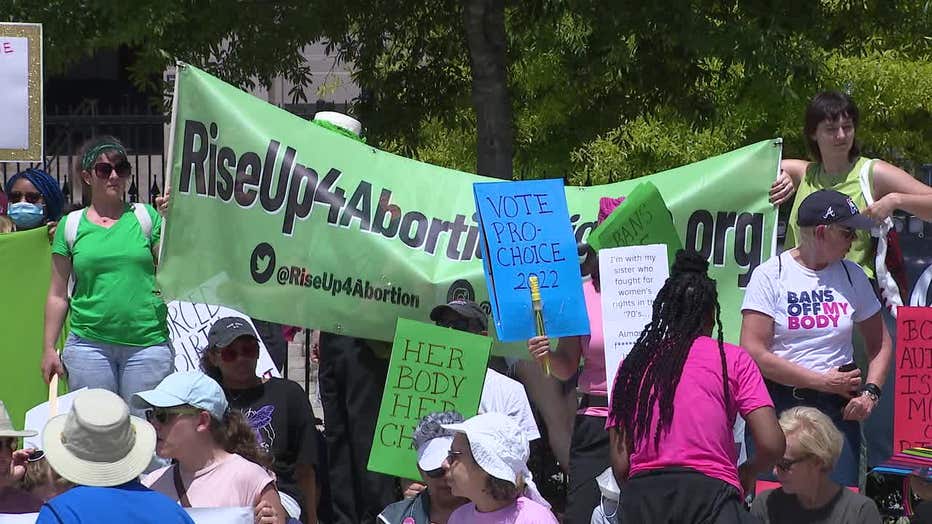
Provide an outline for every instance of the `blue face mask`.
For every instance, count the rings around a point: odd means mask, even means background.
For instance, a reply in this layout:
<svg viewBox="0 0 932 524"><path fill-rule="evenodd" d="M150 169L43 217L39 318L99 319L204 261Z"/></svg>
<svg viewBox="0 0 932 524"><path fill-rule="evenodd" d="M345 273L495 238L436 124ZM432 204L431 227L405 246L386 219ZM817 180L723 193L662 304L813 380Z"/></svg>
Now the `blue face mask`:
<svg viewBox="0 0 932 524"><path fill-rule="evenodd" d="M8 211L8 215L17 226L18 229L27 229L34 228L42 224L45 218L45 213L44 206L25 202L18 202L10 205Z"/></svg>

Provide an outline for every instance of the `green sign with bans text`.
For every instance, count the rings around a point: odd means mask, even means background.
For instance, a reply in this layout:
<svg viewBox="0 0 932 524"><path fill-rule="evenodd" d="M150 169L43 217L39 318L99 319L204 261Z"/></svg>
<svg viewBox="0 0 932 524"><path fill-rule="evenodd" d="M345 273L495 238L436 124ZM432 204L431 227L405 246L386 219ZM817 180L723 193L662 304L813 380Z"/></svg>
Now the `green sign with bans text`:
<svg viewBox="0 0 932 524"><path fill-rule="evenodd" d="M668 262L672 266L676 251L683 247L675 227L671 213L667 208L662 196L654 184L648 181L637 185L626 198L589 237L589 244L597 251L607 248L642 245L663 244L667 246Z"/></svg>

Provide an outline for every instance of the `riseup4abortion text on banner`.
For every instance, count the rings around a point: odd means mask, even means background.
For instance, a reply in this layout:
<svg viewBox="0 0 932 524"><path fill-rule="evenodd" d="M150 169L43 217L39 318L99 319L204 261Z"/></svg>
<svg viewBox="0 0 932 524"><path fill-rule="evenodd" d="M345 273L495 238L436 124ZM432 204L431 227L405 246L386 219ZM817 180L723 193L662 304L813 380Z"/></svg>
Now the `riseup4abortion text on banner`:
<svg viewBox="0 0 932 524"><path fill-rule="evenodd" d="M177 73L169 164L172 196L165 228L158 278L164 298L225 305L256 318L379 340L392 340L397 317L427 320L432 306L456 299L474 300L491 312L481 261L480 234L471 185L493 180L406 159L328 131L227 84L194 67L181 64ZM594 226L599 197L627 195L641 182L649 179L663 197L685 246L703 254L711 263L710 274L718 283L727 339L737 343L743 289L753 269L772 254L776 221L775 208L768 203L768 189L778 170L780 140L767 140L720 156L639 179L600 186L565 188L569 219L576 241L584 241ZM492 352L527 357L525 346L496 344Z"/></svg>

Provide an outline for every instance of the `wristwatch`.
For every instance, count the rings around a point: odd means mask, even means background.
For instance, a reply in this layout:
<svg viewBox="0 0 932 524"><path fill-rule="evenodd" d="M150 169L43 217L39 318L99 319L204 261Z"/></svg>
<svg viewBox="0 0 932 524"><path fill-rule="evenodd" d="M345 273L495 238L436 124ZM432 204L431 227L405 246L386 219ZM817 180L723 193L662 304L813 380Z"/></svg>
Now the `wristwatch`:
<svg viewBox="0 0 932 524"><path fill-rule="evenodd" d="M878 402L882 394L881 388L875 384L871 383L866 383L861 389L861 396L869 396L874 403Z"/></svg>

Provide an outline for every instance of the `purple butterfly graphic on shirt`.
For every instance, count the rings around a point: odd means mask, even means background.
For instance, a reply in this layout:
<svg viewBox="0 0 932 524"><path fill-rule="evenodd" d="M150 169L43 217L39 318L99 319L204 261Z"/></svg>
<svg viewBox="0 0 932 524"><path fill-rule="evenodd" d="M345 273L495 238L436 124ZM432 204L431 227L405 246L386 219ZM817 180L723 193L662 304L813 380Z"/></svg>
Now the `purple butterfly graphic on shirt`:
<svg viewBox="0 0 932 524"><path fill-rule="evenodd" d="M275 405L266 405L255 410L251 408L244 410L243 413L248 423L255 433L259 446L266 451L270 451L275 435L274 429L272 426L272 416L275 409Z"/></svg>

